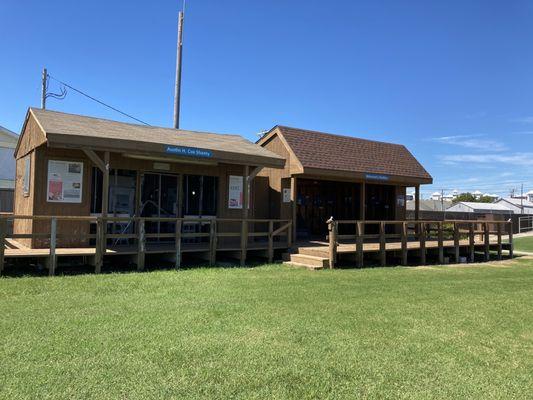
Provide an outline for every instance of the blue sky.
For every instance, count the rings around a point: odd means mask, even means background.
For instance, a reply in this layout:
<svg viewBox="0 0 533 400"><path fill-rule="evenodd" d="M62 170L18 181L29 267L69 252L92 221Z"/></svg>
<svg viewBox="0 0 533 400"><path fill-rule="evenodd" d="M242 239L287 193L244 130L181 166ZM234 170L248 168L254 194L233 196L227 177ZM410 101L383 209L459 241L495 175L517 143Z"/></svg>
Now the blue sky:
<svg viewBox="0 0 533 400"><path fill-rule="evenodd" d="M423 187L423 195L439 189L479 190L503 195L523 183L527 191L533 188L533 11L532 1L397 1L243 1L188 0L186 10L181 127L188 129L240 134L254 141L258 132L280 124L405 144L432 174L436 184ZM153 125L172 126L172 117L177 15L180 1L33 1L1 0L0 13L0 124L19 133L27 107L40 105L40 70L46 65L50 74ZM49 109L127 120L71 91L63 101L49 100Z"/></svg>

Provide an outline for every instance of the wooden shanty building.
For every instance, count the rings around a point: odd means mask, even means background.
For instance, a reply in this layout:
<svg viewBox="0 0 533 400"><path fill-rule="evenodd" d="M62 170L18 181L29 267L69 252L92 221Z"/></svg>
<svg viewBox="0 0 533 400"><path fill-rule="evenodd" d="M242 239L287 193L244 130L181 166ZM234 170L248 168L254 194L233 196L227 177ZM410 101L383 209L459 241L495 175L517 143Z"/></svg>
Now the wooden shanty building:
<svg viewBox="0 0 533 400"><path fill-rule="evenodd" d="M432 177L415 158L405 146L282 126L276 126L261 138L258 142L262 147L287 159L284 169L265 169L258 175L268 177L270 198L263 198L262 209L269 209L269 216L276 215L293 220L293 228L297 239L325 236L328 227L324 222L331 217L340 220L405 220L406 208L406 187L415 187L417 204L419 204L420 185L432 183Z"/></svg>
<svg viewBox="0 0 533 400"><path fill-rule="evenodd" d="M351 262L363 267L367 257L377 254L382 265L392 262L425 264L428 256L444 263L448 257L460 262L464 257L473 262L481 249L486 260L494 249L500 259L505 247L512 255L512 231L505 222L447 221L418 221L419 185L431 183L433 178L404 146L281 126L276 126L255 143L238 136L139 125L53 111L29 108L15 151L16 167L14 214L0 214L0 273L8 261L29 258L42 259L52 275L60 259L82 258L98 272L114 256L127 256L142 270L148 257L165 257L177 267L193 259L213 265L223 259L237 259L242 266L251 258L266 258L269 262L282 257L292 263L319 268L334 267L343 256L356 257ZM415 220L406 221L406 187L416 187ZM509 245L502 243L502 235L509 231Z"/></svg>

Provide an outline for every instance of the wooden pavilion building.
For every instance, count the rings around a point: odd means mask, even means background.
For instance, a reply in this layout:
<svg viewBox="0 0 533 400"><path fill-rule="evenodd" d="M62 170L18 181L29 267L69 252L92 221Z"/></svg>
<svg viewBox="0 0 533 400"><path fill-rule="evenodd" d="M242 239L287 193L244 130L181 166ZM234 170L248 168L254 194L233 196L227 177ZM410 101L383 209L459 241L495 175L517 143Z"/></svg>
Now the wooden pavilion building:
<svg viewBox="0 0 533 400"><path fill-rule="evenodd" d="M448 251L458 263L464 255L474 262L477 249L482 248L486 260L493 249L502 255L502 234L509 230L509 250L512 255L512 229L507 229L507 222L476 225L474 221L444 223L440 221L418 221L420 185L432 183L432 177L404 146L281 126L276 126L255 144L239 136L138 125L53 111L29 108L15 151L16 167L14 214L0 215L0 273L8 259L42 258L53 275L59 258L82 257L99 272L109 256L125 255L133 259L138 269L143 269L147 255L168 256L179 268L185 256L196 257L212 265L222 258L237 258L243 266L248 257L265 257L270 261L282 256L293 263L322 268L336 265L338 252L357 257L356 266L364 266L363 254L379 254L381 264L385 265L388 254L407 265L409 252L414 255L417 263L426 264L426 254L436 254L440 263L445 261ZM406 187L416 187L415 222L406 220ZM496 234L496 243L490 241L491 234ZM9 233L8 225L13 223L13 232Z"/></svg>
<svg viewBox="0 0 533 400"><path fill-rule="evenodd" d="M276 126L261 138L257 143L264 148L283 157L287 161L283 169L265 169L258 175L267 177L269 186L269 197L263 199L262 209L269 210L269 216L275 215L293 220L293 229L296 237L304 239L325 236L328 227L324 222L331 217L340 220L404 220L406 213L406 187L415 187L417 210L419 209L420 185L432 183L432 177L415 158L405 146L282 126Z"/></svg>

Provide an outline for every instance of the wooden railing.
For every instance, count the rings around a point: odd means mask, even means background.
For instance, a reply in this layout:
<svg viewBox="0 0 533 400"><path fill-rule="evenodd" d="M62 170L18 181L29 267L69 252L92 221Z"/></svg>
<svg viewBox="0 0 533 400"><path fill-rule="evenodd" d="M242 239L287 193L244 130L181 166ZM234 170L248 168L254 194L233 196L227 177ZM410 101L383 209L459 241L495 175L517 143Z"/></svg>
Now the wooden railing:
<svg viewBox="0 0 533 400"><path fill-rule="evenodd" d="M454 241L452 246L455 261L459 264L461 243L468 239L468 257L471 262L475 260L476 234L481 237L484 250L484 257L487 262L490 258L490 235L496 235L497 258L502 259L503 244L502 239L504 235L508 236L509 255L513 258L513 230L512 221L477 221L469 220L421 221L381 221L335 220L331 218L327 221L329 234L329 264L332 269L337 261L338 247L340 243L351 245L355 244L356 265L361 268L364 263L364 243L379 243L379 259L382 266L386 265L387 244L393 238L396 243L400 243L401 259L401 265L407 265L408 259L409 242L417 242L420 259L420 264L426 264L426 243L431 240L437 242L439 264L444 262L445 240ZM352 228L353 234L340 234L339 229L344 226ZM376 233L367 233L367 227L373 227Z"/></svg>
<svg viewBox="0 0 533 400"><path fill-rule="evenodd" d="M165 239L174 244L175 262L176 269L181 265L184 239L198 239L203 241L198 251L209 252L209 264L215 265L217 251L225 249L219 245L219 241L229 238L236 238L237 245L230 246L240 252L240 264L244 266L251 237L254 250L267 250L268 261L272 263L274 256L274 245L276 238L286 237L286 248L292 247L292 224L291 220L271 219L235 219L210 217L206 218L166 218L73 216L38 216L3 214L0 218L0 274L5 266L5 253L9 240L41 238L47 242L49 251L47 258L47 264L50 276L54 274L57 266L57 257L58 241L76 239L80 241L94 241L94 245L80 246L95 248L94 261L96 274L101 272L104 257L110 241L124 241L131 242L136 246L137 266L139 270L144 269L148 241L155 239ZM46 223L49 228L46 232L16 233L8 234L7 223L19 220L27 220ZM81 223L92 224L96 225L96 233L90 233L90 229L86 228L84 232L58 233L58 222ZM170 223L174 225L174 229L170 232L149 233L146 229L147 223ZM131 227L130 232L124 231L120 233L108 232L109 224L118 224ZM202 228L197 232L184 232L182 227L186 224L198 224ZM27 257L33 249L28 249ZM258 242L258 238L267 239ZM233 227L233 229L220 229Z"/></svg>
<svg viewBox="0 0 533 400"><path fill-rule="evenodd" d="M518 233L521 233L533 231L533 215L528 215L530 216L522 216L518 218Z"/></svg>

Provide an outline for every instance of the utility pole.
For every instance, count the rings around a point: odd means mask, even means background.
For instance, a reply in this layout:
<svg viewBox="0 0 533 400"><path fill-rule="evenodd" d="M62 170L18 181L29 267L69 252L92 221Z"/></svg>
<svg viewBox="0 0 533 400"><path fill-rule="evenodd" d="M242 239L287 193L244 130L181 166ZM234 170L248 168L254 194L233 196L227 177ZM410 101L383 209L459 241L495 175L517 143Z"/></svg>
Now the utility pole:
<svg viewBox="0 0 533 400"><path fill-rule="evenodd" d="M48 76L47 73L47 69L45 68L43 68L42 75L42 82L41 101L41 108L44 109L46 108L46 89Z"/></svg>
<svg viewBox="0 0 533 400"><path fill-rule="evenodd" d="M182 42L183 32L184 12L180 10L178 18L178 36L177 47L176 70L175 86L174 107L174 128L179 130L180 114L180 103L181 81L182 59Z"/></svg>
<svg viewBox="0 0 533 400"><path fill-rule="evenodd" d="M521 185L521 191L520 195L521 203L521 214L525 213L524 212L523 199L524 199L523 192L523 182Z"/></svg>

